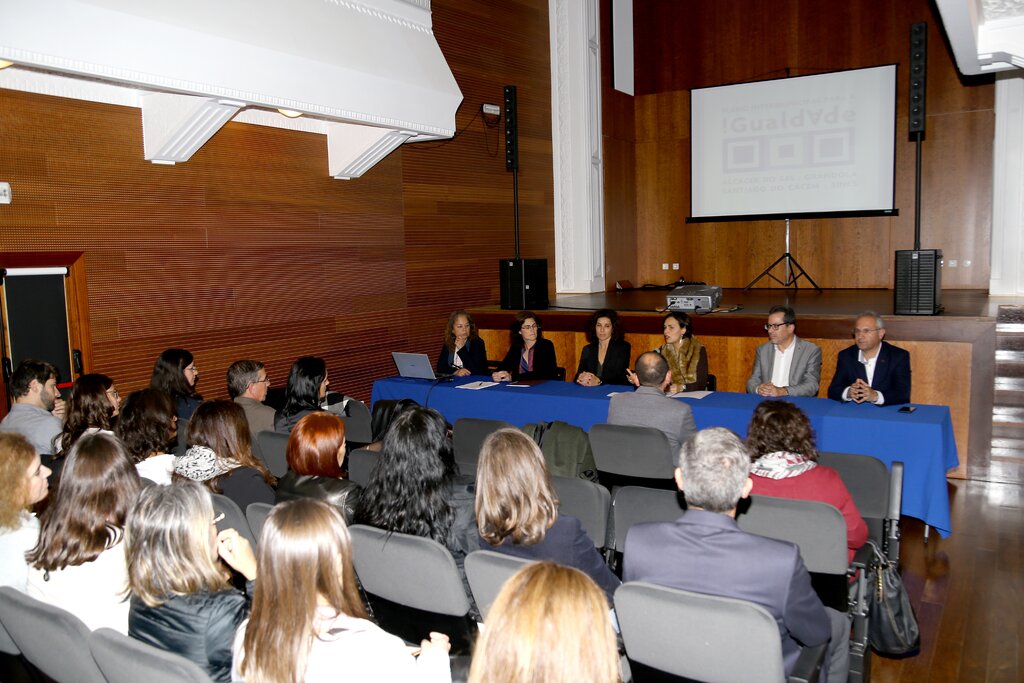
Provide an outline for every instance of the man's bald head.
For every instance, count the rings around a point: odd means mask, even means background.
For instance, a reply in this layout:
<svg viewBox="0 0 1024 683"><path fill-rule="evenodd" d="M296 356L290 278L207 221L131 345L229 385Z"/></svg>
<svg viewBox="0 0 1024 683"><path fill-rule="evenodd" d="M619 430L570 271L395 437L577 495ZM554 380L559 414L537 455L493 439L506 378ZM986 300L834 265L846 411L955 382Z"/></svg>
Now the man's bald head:
<svg viewBox="0 0 1024 683"><path fill-rule="evenodd" d="M669 367L667 362L663 356L652 351L643 353L637 358L635 366L635 372L639 380L641 386L649 386L659 388L663 386L669 371Z"/></svg>

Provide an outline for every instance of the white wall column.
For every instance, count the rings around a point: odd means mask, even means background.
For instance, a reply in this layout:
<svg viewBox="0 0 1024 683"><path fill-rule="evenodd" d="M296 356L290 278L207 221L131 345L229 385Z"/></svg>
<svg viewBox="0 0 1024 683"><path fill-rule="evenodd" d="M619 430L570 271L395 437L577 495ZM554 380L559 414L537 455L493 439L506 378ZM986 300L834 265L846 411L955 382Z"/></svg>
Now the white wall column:
<svg viewBox="0 0 1024 683"><path fill-rule="evenodd" d="M555 266L556 292L561 293L604 291L605 285L603 214L603 163L601 141L600 0L549 0L552 90L552 129L555 224Z"/></svg>
<svg viewBox="0 0 1024 683"><path fill-rule="evenodd" d="M1024 76L1017 69L996 74L994 161L992 245L990 295L1024 295Z"/></svg>

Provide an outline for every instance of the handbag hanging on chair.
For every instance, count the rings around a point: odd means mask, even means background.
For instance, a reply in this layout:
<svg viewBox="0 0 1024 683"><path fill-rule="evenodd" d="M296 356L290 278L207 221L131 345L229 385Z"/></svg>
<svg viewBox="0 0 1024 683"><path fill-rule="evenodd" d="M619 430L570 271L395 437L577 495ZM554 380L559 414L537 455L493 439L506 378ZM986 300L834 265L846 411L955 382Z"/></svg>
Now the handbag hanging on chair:
<svg viewBox="0 0 1024 683"><path fill-rule="evenodd" d="M920 629L895 562L890 561L873 541L866 541L872 548L874 556L869 569L868 586L871 591L868 634L871 647L881 655L897 656L909 654L918 649L920 644Z"/></svg>

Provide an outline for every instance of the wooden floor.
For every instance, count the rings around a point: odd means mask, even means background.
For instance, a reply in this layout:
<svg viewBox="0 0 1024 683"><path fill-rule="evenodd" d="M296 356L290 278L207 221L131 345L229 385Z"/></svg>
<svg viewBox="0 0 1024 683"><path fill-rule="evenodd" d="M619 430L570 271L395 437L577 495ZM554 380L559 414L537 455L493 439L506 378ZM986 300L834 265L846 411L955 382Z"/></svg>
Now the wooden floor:
<svg viewBox="0 0 1024 683"><path fill-rule="evenodd" d="M921 626L923 647L917 656L898 660L873 656L871 672L873 683L906 683L960 681L1017 683L1024 680L1024 521L1024 489L1021 485L966 480L949 482L954 535L942 540L933 533L927 545L923 544L922 524L913 519L905 523L902 547L903 576Z"/></svg>

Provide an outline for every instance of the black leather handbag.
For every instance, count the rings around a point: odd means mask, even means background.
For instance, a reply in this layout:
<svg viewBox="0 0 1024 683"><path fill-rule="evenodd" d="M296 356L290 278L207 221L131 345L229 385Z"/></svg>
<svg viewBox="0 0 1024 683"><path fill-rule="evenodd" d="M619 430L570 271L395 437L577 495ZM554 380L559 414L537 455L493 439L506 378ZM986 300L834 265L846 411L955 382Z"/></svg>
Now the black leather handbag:
<svg viewBox="0 0 1024 683"><path fill-rule="evenodd" d="M891 656L907 655L917 650L920 645L920 630L908 596L902 582L897 566L884 555L875 543L869 540L874 555L869 569L868 584L871 594L869 601L869 623L868 634L871 647L880 654Z"/></svg>

